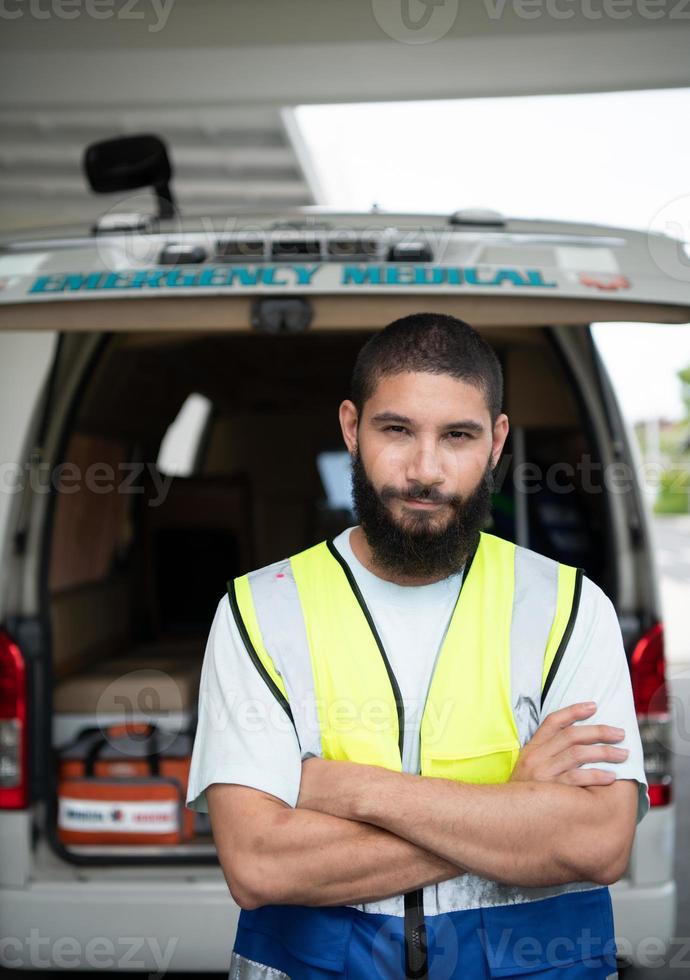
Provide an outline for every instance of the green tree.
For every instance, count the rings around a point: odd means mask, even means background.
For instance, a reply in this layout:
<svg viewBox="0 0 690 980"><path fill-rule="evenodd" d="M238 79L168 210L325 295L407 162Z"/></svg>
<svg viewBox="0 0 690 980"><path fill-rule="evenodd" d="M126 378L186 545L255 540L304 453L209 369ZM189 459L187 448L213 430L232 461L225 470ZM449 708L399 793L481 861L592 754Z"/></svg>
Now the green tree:
<svg viewBox="0 0 690 980"><path fill-rule="evenodd" d="M690 422L690 364L678 372L677 375L681 383L681 396L685 405L686 415L686 420Z"/></svg>

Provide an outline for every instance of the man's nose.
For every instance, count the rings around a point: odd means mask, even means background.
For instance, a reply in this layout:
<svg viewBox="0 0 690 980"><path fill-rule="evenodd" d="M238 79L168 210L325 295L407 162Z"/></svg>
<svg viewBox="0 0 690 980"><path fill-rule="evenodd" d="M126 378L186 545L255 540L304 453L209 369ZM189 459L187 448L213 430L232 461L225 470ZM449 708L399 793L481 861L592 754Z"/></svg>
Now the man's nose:
<svg viewBox="0 0 690 980"><path fill-rule="evenodd" d="M407 479L426 485L437 484L442 482L444 478L440 460L435 448L427 443L419 443L415 448L409 461L407 469Z"/></svg>

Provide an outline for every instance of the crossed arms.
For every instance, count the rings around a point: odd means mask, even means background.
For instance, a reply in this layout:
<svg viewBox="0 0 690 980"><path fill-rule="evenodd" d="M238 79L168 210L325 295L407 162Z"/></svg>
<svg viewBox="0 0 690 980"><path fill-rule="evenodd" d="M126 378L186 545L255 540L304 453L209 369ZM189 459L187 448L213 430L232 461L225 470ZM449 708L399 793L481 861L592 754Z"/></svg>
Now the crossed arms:
<svg viewBox="0 0 690 980"><path fill-rule="evenodd" d="M574 725L594 712L594 705L575 704L550 714L524 747L508 784L480 785L400 773L376 766L314 758L303 761L299 798L294 809L270 794L237 784L213 783L206 791L215 844L230 892L240 907L251 909L266 904L342 905L373 901L442 881L467 872L505 883L530 886L586 880L608 885L622 876L629 859L636 824L637 784L605 770L579 768L584 762L622 762L627 752L610 744L623 738L622 730L603 725Z"/></svg>

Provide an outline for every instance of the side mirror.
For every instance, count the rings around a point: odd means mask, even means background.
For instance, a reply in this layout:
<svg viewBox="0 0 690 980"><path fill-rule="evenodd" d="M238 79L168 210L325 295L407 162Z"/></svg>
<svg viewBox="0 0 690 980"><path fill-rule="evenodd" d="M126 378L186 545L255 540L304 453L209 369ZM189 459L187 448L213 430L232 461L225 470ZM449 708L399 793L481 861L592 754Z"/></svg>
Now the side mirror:
<svg viewBox="0 0 690 980"><path fill-rule="evenodd" d="M158 204L158 218L167 219L174 217L174 201L170 186L172 167L165 144L160 138L154 135L135 135L115 138L91 144L84 153L83 167L92 190L98 193L109 193L132 190L149 186L153 188Z"/></svg>

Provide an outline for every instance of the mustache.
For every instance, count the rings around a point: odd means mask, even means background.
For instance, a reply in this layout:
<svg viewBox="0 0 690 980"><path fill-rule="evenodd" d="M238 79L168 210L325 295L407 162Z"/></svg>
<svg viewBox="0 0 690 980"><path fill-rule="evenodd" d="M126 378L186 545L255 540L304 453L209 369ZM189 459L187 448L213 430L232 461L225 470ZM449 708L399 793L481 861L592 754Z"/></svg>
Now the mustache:
<svg viewBox="0 0 690 980"><path fill-rule="evenodd" d="M377 491L369 478L358 451L352 456L352 494L354 510L368 540L377 563L382 567L409 575L448 575L454 572L478 544L480 531L486 523L491 509L491 471L488 463L483 477L475 489L468 494L446 493L436 484L427 484L414 480L402 485L389 484ZM394 518L390 500L427 500L436 505L451 504L450 512L442 522L444 527L435 528L432 521L418 519L429 515L417 510L410 529Z"/></svg>
<svg viewBox="0 0 690 980"><path fill-rule="evenodd" d="M416 485L403 491L393 487L385 487L381 490L379 495L382 501L386 502L397 499L403 500L422 500L438 504L448 504L456 508L462 504L461 498L454 496L447 496L441 493L435 487L426 487L422 485Z"/></svg>

